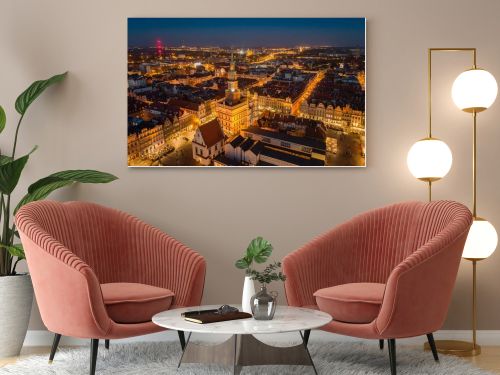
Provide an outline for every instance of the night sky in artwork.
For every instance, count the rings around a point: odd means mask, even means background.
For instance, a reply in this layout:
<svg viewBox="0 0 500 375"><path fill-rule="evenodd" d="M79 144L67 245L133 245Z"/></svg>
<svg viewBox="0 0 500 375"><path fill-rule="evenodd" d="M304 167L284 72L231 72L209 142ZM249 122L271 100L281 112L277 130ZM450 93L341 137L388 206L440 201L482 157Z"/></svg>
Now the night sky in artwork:
<svg viewBox="0 0 500 375"><path fill-rule="evenodd" d="M161 40L165 46L197 46L202 47L209 46L246 48L265 47L292 47L301 45L310 46L328 46L365 48L365 18L359 18L128 18L128 47L139 47L154 46L157 40Z"/></svg>

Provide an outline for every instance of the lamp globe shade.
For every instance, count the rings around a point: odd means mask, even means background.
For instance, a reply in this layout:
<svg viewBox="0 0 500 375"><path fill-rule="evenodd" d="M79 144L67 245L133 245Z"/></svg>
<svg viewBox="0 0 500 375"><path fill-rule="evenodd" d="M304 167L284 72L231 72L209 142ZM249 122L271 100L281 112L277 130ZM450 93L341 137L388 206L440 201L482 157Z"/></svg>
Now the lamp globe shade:
<svg viewBox="0 0 500 375"><path fill-rule="evenodd" d="M444 177L450 171L452 164L452 154L450 149L445 142L435 138L427 138L416 142L410 149L407 156L407 164L410 171L415 178L425 181L435 181Z"/></svg>
<svg viewBox="0 0 500 375"><path fill-rule="evenodd" d="M456 106L462 110L468 112L480 112L490 107L494 102L497 96L498 90L497 82L492 74L485 70L481 69L471 69L460 74L455 80L452 87L452 98Z"/></svg>
<svg viewBox="0 0 500 375"><path fill-rule="evenodd" d="M473 221L472 225L469 231L462 256L463 258L470 259L484 259L489 257L496 249L498 241L498 235L493 225L488 221L482 218L476 217Z"/></svg>

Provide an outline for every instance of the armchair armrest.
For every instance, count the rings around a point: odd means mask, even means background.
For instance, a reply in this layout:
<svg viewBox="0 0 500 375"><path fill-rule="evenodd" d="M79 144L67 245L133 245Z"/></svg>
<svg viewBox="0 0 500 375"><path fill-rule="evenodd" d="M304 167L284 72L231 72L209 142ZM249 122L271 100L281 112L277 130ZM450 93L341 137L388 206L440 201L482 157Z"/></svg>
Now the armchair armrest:
<svg viewBox="0 0 500 375"><path fill-rule="evenodd" d="M430 333L440 329L446 317L461 258L462 253L469 229L469 225L463 232L452 240L444 232L422 246L397 266L389 276L380 313L376 320L377 331L383 336L392 338L417 336Z"/></svg>
<svg viewBox="0 0 500 375"><path fill-rule="evenodd" d="M30 226L32 230L27 230L31 232L28 236L23 230L19 230L20 236L23 243L30 272L35 288L36 299L39 307L43 322L50 331L64 335L83 338L94 338L104 336L110 328L112 323L105 309L99 282L96 276L88 265L58 242L39 230Z"/></svg>

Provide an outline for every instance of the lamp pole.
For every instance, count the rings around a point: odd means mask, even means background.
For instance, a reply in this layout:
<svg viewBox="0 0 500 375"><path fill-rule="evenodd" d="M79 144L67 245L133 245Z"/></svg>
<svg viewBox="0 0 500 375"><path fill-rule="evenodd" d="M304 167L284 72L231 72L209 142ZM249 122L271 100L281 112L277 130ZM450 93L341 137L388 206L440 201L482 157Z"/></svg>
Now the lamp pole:
<svg viewBox="0 0 500 375"><path fill-rule="evenodd" d="M477 114L475 110L472 112L473 120L473 139L472 152L473 156L472 161L472 167L473 181L472 185L473 197L473 211L472 209L473 218L477 217L477 178Z"/></svg>
<svg viewBox="0 0 500 375"><path fill-rule="evenodd" d="M477 113L474 109L472 113L473 119L473 144L472 149L473 159L472 166L473 182L472 186L473 196L473 211L472 209L473 218L476 219L477 217ZM480 348L478 349L476 340L477 320L477 269L477 259L471 259L473 268L473 276L472 297L473 301L472 312L472 327L473 349L474 352L479 350L478 354L480 354ZM476 65L475 57L476 57L474 53L474 69Z"/></svg>
<svg viewBox="0 0 500 375"><path fill-rule="evenodd" d="M439 340L435 341L438 352L445 354L450 354L458 356L472 356L480 354L481 350L480 346L476 343L477 314L477 303L476 272L477 261L481 259L473 258L464 258L473 262L472 263L473 268L472 279L472 344L467 342L454 340ZM429 137L432 136L432 57L433 52L471 52L473 60L472 69L476 69L477 52L476 48L428 48L428 117L429 126L428 124ZM476 144L476 131L477 113L476 109L472 109L473 123L473 163L472 167L473 173L473 216L476 220L476 173L477 169L476 164L477 149ZM431 201L432 195L432 181L429 180L429 201ZM430 350L430 346L427 342L424 346L425 350Z"/></svg>

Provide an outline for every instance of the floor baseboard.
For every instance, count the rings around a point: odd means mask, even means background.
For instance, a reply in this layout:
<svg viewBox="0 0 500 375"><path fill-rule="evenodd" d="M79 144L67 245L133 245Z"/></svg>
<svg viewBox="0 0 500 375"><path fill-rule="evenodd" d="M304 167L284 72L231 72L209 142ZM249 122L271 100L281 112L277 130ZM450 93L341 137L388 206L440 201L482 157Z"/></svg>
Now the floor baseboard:
<svg viewBox="0 0 500 375"><path fill-rule="evenodd" d="M52 345L53 335L51 332L44 330L28 330L23 346L48 346ZM148 342L155 341L178 341L177 334L171 330L153 334L118 340L113 340L114 342L125 343L144 341ZM441 330L434 334L435 340L460 340L471 341L471 331L467 330ZM351 342L358 341L374 342L374 340L366 340L328 333L323 331L312 331L310 340ZM500 345L500 330L479 330L477 334L478 343L482 345ZM258 335L263 341L286 342L296 341L300 337L295 333L283 333L272 335ZM87 345L89 340L67 337L62 337L60 345L71 346ZM425 336L401 340L403 344L423 344L426 340ZM205 341L221 341L229 335L220 335L216 339L199 334L195 338Z"/></svg>

